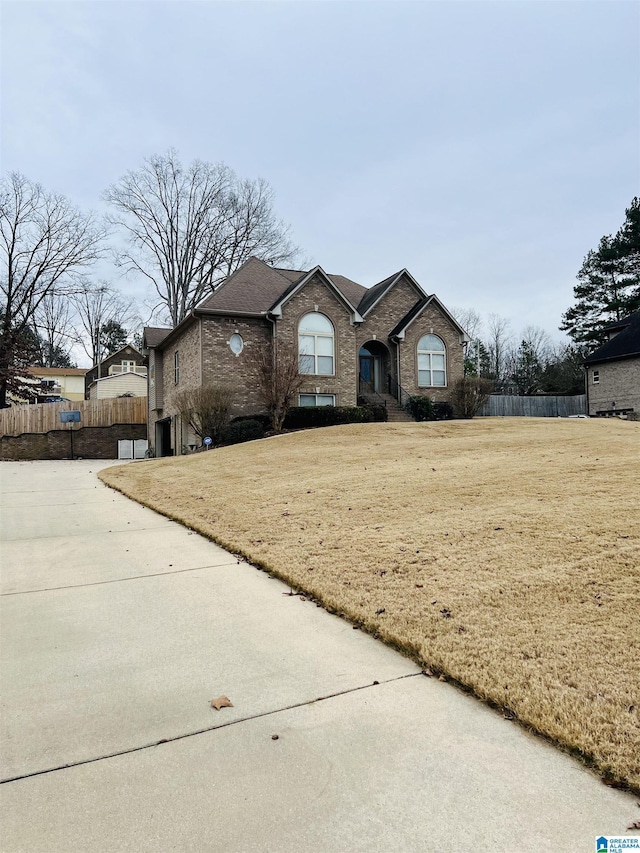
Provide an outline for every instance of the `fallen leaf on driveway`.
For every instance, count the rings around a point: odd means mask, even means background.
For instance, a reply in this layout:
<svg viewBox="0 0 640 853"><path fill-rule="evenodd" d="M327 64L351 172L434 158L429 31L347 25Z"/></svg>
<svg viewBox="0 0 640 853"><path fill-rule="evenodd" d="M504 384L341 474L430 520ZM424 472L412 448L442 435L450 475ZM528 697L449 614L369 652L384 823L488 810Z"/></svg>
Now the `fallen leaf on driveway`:
<svg viewBox="0 0 640 853"><path fill-rule="evenodd" d="M219 710L224 707L233 707L233 703L229 699L227 696L222 695L216 699L211 700L210 704L213 709Z"/></svg>

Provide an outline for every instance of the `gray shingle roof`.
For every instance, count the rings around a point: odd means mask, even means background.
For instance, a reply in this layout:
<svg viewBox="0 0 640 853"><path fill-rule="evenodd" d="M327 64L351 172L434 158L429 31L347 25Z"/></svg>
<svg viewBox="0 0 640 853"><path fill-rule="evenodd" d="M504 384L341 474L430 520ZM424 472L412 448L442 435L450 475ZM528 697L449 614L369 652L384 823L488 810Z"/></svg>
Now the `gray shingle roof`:
<svg viewBox="0 0 640 853"><path fill-rule="evenodd" d="M170 328L152 327L144 327L144 337L147 347L152 348L157 347L172 330Z"/></svg>
<svg viewBox="0 0 640 853"><path fill-rule="evenodd" d="M615 323L611 324L606 328L613 330L618 328L622 328L613 338L604 344L585 359L585 363L589 364L616 359L640 356L640 310Z"/></svg>
<svg viewBox="0 0 640 853"><path fill-rule="evenodd" d="M305 273L301 271L280 269L274 268L256 258L252 257L217 288L215 292L201 302L197 308L201 310L211 310L230 313L242 313L257 314L266 313L290 285L300 279Z"/></svg>
<svg viewBox="0 0 640 853"><path fill-rule="evenodd" d="M210 295L199 304L194 311L211 311L224 314L240 314L259 315L266 314L307 275L308 271L272 267L255 257L251 258L230 276ZM368 289L352 280L340 275L332 274L328 276L347 301L362 314L369 309L377 302L399 277L400 273L396 273ZM173 330L158 328L145 328L145 340L149 347L158 347Z"/></svg>
<svg viewBox="0 0 640 853"><path fill-rule="evenodd" d="M386 291L397 278L400 273L397 272L367 290L364 294L358 307L360 312L363 316Z"/></svg>

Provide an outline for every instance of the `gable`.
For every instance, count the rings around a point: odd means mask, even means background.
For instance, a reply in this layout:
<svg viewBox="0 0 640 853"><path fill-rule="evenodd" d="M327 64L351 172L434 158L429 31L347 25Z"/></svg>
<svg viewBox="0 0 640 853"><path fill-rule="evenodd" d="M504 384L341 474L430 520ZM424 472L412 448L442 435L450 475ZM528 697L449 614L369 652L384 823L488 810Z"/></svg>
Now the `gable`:
<svg viewBox="0 0 640 853"><path fill-rule="evenodd" d="M376 309L384 300L388 300L391 294L397 292L398 297L393 301L398 304L402 303L406 305L405 314L417 301L425 298L426 294L410 273L405 269L392 275L370 288L362 298L358 308L363 318Z"/></svg>
<svg viewBox="0 0 640 853"><path fill-rule="evenodd" d="M306 274L299 281L292 283L270 308L269 313L276 317L281 317L284 307L297 295L306 290L321 288L324 292L329 294L340 304L342 308L350 314L354 322L359 322L363 319L333 279L324 272L321 267L317 266Z"/></svg>

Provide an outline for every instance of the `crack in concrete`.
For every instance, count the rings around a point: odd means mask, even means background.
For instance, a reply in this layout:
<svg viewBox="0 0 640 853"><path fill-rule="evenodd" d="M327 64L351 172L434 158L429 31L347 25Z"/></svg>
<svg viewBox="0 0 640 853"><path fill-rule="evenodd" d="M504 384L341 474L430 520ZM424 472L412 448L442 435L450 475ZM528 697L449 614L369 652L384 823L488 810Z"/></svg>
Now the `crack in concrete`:
<svg viewBox="0 0 640 853"><path fill-rule="evenodd" d="M207 569L220 568L239 564L236 559L226 563L209 565L178 570L174 570L163 572L148 573L135 576L118 578L106 580L46 588L40 588L33 590L29 590L1 593L0 597L4 597L20 595L25 595L42 592L97 586L153 577L197 571Z"/></svg>
<svg viewBox="0 0 640 853"><path fill-rule="evenodd" d="M347 689L323 696L241 718L224 722L142 745L116 751L102 755L17 776L0 779L0 785L5 784L97 762L142 751L148 749L167 744L253 720L275 715L283 712L300 708L330 699L369 689L401 680L422 676L422 672L410 673L385 680Z"/></svg>
<svg viewBox="0 0 640 853"><path fill-rule="evenodd" d="M74 538L103 536L116 534L144 532L151 530L159 530L165 528L166 525L157 524L152 526L139 528L133 527L115 528L111 530L95 531L88 532L84 531L66 533L63 535L41 536L33 536L18 538L3 537L2 541L5 543L15 543L37 541L43 541L55 539L64 539Z"/></svg>

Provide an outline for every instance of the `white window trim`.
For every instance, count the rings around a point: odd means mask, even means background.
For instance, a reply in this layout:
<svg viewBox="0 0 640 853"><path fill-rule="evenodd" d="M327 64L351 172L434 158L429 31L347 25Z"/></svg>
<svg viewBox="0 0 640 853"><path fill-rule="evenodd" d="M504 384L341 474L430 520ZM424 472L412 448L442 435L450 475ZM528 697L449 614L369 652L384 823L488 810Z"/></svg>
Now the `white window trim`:
<svg viewBox="0 0 640 853"><path fill-rule="evenodd" d="M176 350L174 354L174 383L175 385L179 384L180 378L179 350Z"/></svg>
<svg viewBox="0 0 640 853"><path fill-rule="evenodd" d="M422 335L417 344L416 351L417 386L421 388L446 388L448 380L447 375L447 351L445 341L439 336L431 332L430 334L442 342L443 350L432 350L420 349L420 341L428 335ZM444 356L444 369L437 368L437 372L444 373L444 384L433 384L433 377L434 370L432 366L432 355ZM419 362L420 355L425 355L429 357L429 366L428 371L431 376L431 383L427 384L423 384L420 379L420 373L425 371L420 369Z"/></svg>
<svg viewBox="0 0 640 853"><path fill-rule="evenodd" d="M305 317L312 313L318 314L327 320L331 326L333 330L331 334L327 333L308 331L303 330L302 325L303 316L298 324L298 348L299 360L302 358L314 358L313 371L300 371L301 374L311 376L335 376L336 361L335 350L335 327L331 320L324 314L318 311L313 311L304 315ZM327 356L322 354L318 354L318 346L317 341L322 338L331 340L332 346L332 356ZM314 353L301 352L300 341L301 336L314 338ZM332 361L332 373L320 373L318 370L318 359L330 357Z"/></svg>
<svg viewBox="0 0 640 853"><path fill-rule="evenodd" d="M330 406L334 406L337 404L335 403L336 395L334 394L327 394L305 393L300 393L298 402L300 407L307 407ZM302 401L302 397L314 397L316 401L313 406L307 405L303 406ZM324 403L318 404L317 400L319 397L326 398L328 397L332 399L332 403Z"/></svg>
<svg viewBox="0 0 640 853"><path fill-rule="evenodd" d="M592 378L593 384L599 384L600 381L599 370L594 369L593 371Z"/></svg>

